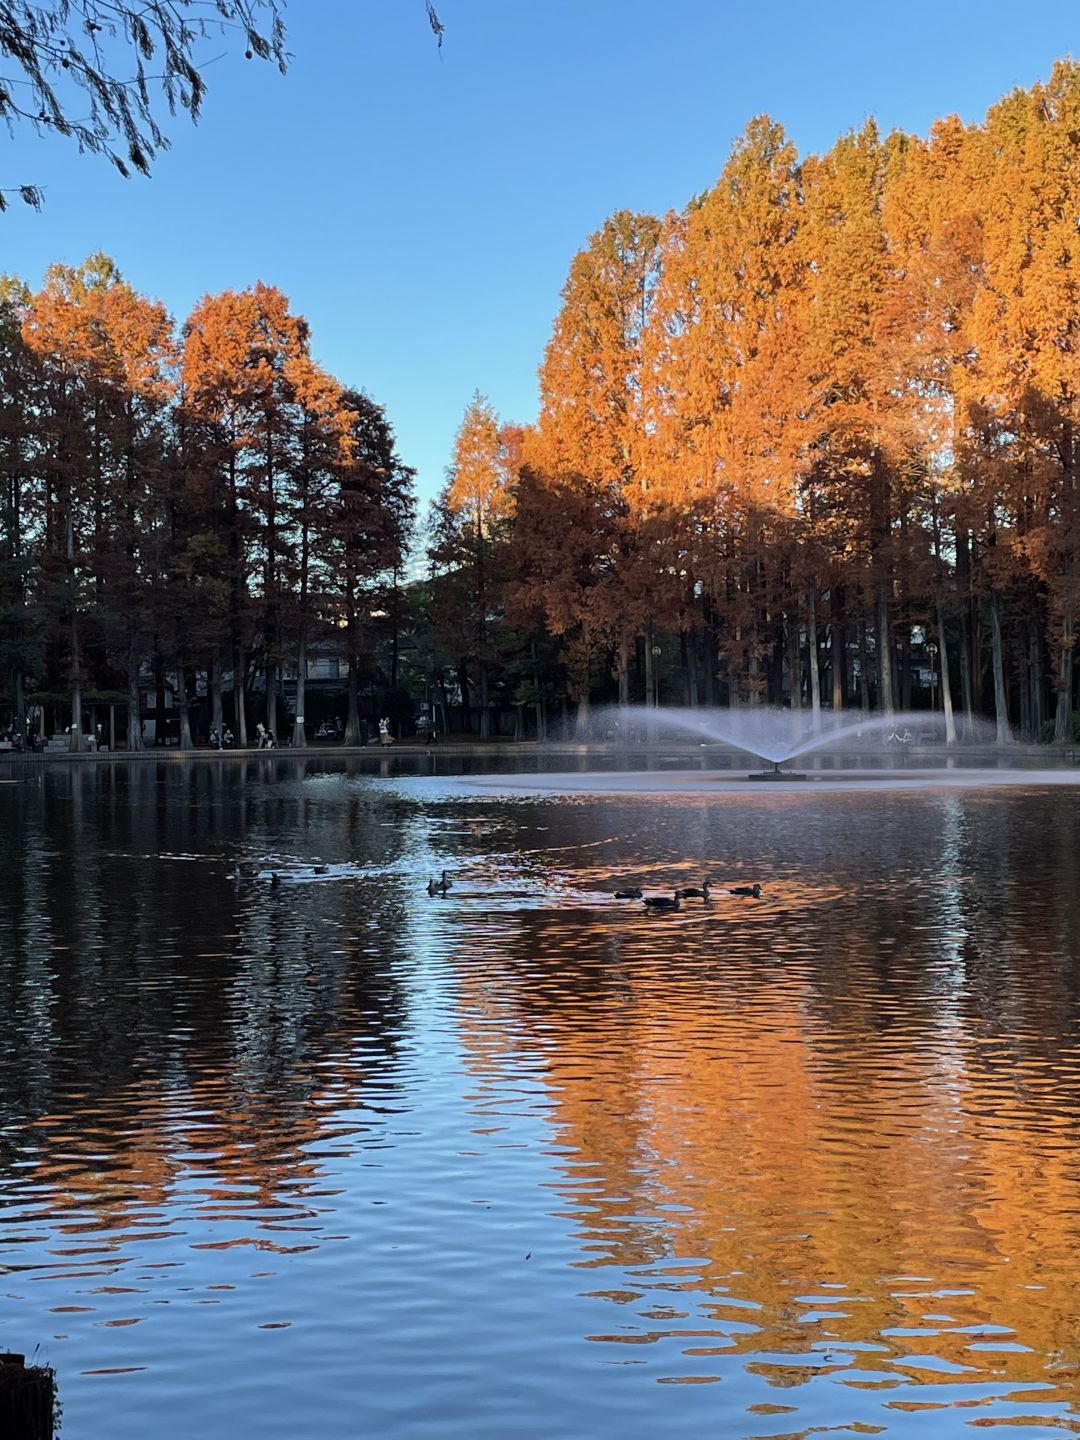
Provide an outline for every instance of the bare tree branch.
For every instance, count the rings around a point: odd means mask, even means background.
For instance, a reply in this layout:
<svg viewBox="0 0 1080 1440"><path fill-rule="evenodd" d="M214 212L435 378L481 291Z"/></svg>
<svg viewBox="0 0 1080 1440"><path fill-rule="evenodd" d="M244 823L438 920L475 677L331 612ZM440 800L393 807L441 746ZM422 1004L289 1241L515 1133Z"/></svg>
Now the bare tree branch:
<svg viewBox="0 0 1080 1440"><path fill-rule="evenodd" d="M122 175L149 174L152 161L169 144L156 116L163 100L171 116L184 109L197 122L206 90L198 48L211 33L241 36L247 57L271 61L284 73L288 62L281 10L284 0L0 0L0 116L12 134L18 122L26 122L40 133L56 133L75 140L80 150L106 157ZM40 191L32 185L17 188L31 205L40 205Z"/></svg>

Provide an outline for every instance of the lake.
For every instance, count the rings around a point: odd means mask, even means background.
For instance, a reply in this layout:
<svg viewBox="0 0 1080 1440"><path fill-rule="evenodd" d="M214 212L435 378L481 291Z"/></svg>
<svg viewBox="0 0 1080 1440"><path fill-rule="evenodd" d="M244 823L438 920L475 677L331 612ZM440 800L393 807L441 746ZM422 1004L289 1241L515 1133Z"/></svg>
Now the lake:
<svg viewBox="0 0 1080 1440"><path fill-rule="evenodd" d="M649 780L435 774L402 758L299 760L274 756L47 766L0 790L6 861L0 880L0 1345L54 1364L71 1440L223 1440L227 1437L650 1437L671 1432L774 1440L827 1432L945 1439L997 1427L1012 1440L1080 1432L1080 807L1076 789L1032 780L1014 787L766 786ZM666 915L612 897L620 885L669 890L709 876L717 890ZM430 897L426 881L446 868L451 890ZM761 899L721 893L758 881Z"/></svg>

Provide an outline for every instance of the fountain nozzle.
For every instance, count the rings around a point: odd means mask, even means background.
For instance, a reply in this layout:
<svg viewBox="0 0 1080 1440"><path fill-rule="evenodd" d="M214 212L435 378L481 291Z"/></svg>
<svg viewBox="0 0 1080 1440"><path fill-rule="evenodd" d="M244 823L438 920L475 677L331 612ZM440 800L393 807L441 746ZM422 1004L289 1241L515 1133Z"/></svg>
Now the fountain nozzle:
<svg viewBox="0 0 1080 1440"><path fill-rule="evenodd" d="M746 778L753 781L804 781L808 778L806 774L792 771L781 771L781 760L772 760L772 770L765 769L758 772L750 772Z"/></svg>

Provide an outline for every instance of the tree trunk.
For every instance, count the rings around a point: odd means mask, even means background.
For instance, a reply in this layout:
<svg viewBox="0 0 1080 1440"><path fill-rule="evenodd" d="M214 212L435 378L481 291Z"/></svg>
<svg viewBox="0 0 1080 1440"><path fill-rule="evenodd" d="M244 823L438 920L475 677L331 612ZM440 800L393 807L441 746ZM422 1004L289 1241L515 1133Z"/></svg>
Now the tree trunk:
<svg viewBox="0 0 1080 1440"><path fill-rule="evenodd" d="M342 743L349 746L359 746L362 740L359 711L359 669L358 658L352 651L348 654L347 709L345 732Z"/></svg>
<svg viewBox="0 0 1080 1440"><path fill-rule="evenodd" d="M303 747L306 742L305 720L306 710L306 634L301 624L297 650L296 709L292 741L294 747Z"/></svg>
<svg viewBox="0 0 1080 1440"><path fill-rule="evenodd" d="M81 670L80 639L78 625L74 548L74 524L69 501L69 508L67 524L67 556L69 569L70 637L70 652L72 695L72 727L69 739L69 749L76 753L83 752Z"/></svg>
<svg viewBox="0 0 1080 1440"><path fill-rule="evenodd" d="M471 734L472 728L472 722L470 696L470 689L466 664L463 659L458 665L458 679L462 702L462 720L465 733Z"/></svg>
<svg viewBox="0 0 1080 1440"><path fill-rule="evenodd" d="M762 704L762 689L760 681L760 659L756 653L751 653L748 663L748 676L749 704L753 707Z"/></svg>
<svg viewBox="0 0 1080 1440"><path fill-rule="evenodd" d="M645 698L646 707L655 707L657 702L655 676L655 668L653 652L653 633L651 626L646 629L644 644Z"/></svg>
<svg viewBox="0 0 1080 1440"><path fill-rule="evenodd" d="M189 705L187 691L186 674L182 658L178 656L175 663L175 673L176 699L179 711L179 748L184 751L193 748L192 737L190 727Z"/></svg>
<svg viewBox="0 0 1080 1440"><path fill-rule="evenodd" d="M906 713L912 709L912 653L911 630L910 625L904 623L899 647L900 653L900 709Z"/></svg>
<svg viewBox="0 0 1080 1440"><path fill-rule="evenodd" d="M801 639L799 621L797 611L786 615L786 628L790 706L794 710L802 708Z"/></svg>
<svg viewBox="0 0 1080 1440"><path fill-rule="evenodd" d="M211 721L212 728L221 736L223 729L222 686L220 648L217 644L212 649L210 667Z"/></svg>
<svg viewBox="0 0 1080 1440"><path fill-rule="evenodd" d="M535 638L531 638L530 643L530 651L531 669L537 730L536 737L538 742L546 740L546 718L543 697L540 685Z"/></svg>
<svg viewBox="0 0 1080 1440"><path fill-rule="evenodd" d="M141 751L143 747L139 680L139 660L136 637L132 632L129 637L127 664L128 713L127 718L127 750L132 751Z"/></svg>
<svg viewBox="0 0 1080 1440"><path fill-rule="evenodd" d="M488 667L486 661L481 660L478 664L479 720L479 738L486 739L490 737L490 717L488 691Z"/></svg>
<svg viewBox="0 0 1080 1440"><path fill-rule="evenodd" d="M830 627L830 653L832 704L832 709L839 713L844 707L844 642L842 625L834 619Z"/></svg>
<svg viewBox="0 0 1080 1440"><path fill-rule="evenodd" d="M974 737L975 726L974 719L974 705L969 628L967 617L962 613L960 619L960 649L959 653L962 696L962 701L964 712L964 729L966 737L970 739Z"/></svg>
<svg viewBox="0 0 1080 1440"><path fill-rule="evenodd" d="M893 661L888 606L884 584L880 584L878 589L877 608L878 706L879 710L888 715L895 711L892 669Z"/></svg>
<svg viewBox="0 0 1080 1440"><path fill-rule="evenodd" d="M719 640L718 622L714 605L711 600L707 603L704 640L705 652L704 696L706 706L711 708L718 704L717 678L718 674Z"/></svg>
<svg viewBox="0 0 1080 1440"><path fill-rule="evenodd" d="M26 735L26 713L24 679L22 670L17 668L14 675L15 693L15 723L17 735L24 740Z"/></svg>
<svg viewBox="0 0 1080 1440"><path fill-rule="evenodd" d="M390 688L396 691L398 684L400 637L400 597L399 570L396 564L393 570L391 600L391 619L392 631ZM304 592L306 597L306 559L305 562L305 573Z"/></svg>
<svg viewBox="0 0 1080 1440"><path fill-rule="evenodd" d="M946 744L952 746L956 741L956 731L953 708L946 626L943 611L940 604L937 608L937 620L941 675L940 675L946 739Z"/></svg>
<svg viewBox="0 0 1080 1440"><path fill-rule="evenodd" d="M1043 700L1043 675L1040 639L1038 621L1032 620L1029 624L1029 667L1031 695L1030 700L1032 730L1035 741L1040 738L1044 721Z"/></svg>
<svg viewBox="0 0 1080 1440"><path fill-rule="evenodd" d="M844 621L844 598L840 584L833 584L830 589L830 651L832 706L833 712L839 712L844 708L846 700L846 655Z"/></svg>
<svg viewBox="0 0 1080 1440"><path fill-rule="evenodd" d="M160 651L155 648L154 657L155 699L155 729L154 744L155 748L165 746L165 681L163 660Z"/></svg>
<svg viewBox="0 0 1080 1440"><path fill-rule="evenodd" d="M912 626L904 625L900 632L900 710L910 710L912 706Z"/></svg>
<svg viewBox="0 0 1080 1440"><path fill-rule="evenodd" d="M867 643L867 628L865 620L860 620L858 629L859 649L859 672L860 708L864 714L868 714L870 710L870 698Z"/></svg>
<svg viewBox="0 0 1080 1440"><path fill-rule="evenodd" d="M1011 739L1008 722L1001 618L1000 595L995 589L991 597L992 646L996 731L996 742L999 746L1008 745Z"/></svg>
<svg viewBox="0 0 1080 1440"><path fill-rule="evenodd" d="M630 697L629 690L629 645L624 635L619 641L618 650L618 702L621 707L629 704Z"/></svg>
<svg viewBox="0 0 1080 1440"><path fill-rule="evenodd" d="M277 741L278 673L276 662L268 658L265 668L266 694L266 728Z"/></svg>
<svg viewBox="0 0 1080 1440"><path fill-rule="evenodd" d="M974 688L972 659L971 592L970 576L971 572L971 558L970 535L966 529L958 526L955 533L956 583L959 600L959 655L962 701L964 716L963 732L966 738L974 738Z"/></svg>
<svg viewBox="0 0 1080 1440"><path fill-rule="evenodd" d="M815 717L819 715L821 708L821 692L816 611L817 599L815 591L811 591L808 604L808 645L811 709Z"/></svg>
<svg viewBox="0 0 1080 1440"><path fill-rule="evenodd" d="M575 723L575 738L580 742L585 742L590 738L591 718L589 695L586 682L578 702Z"/></svg>
<svg viewBox="0 0 1080 1440"><path fill-rule="evenodd" d="M248 745L246 700L244 684L245 676L245 659L242 647L237 646L234 658L233 685L234 715L236 728L236 742L239 747L244 748Z"/></svg>
<svg viewBox="0 0 1080 1440"><path fill-rule="evenodd" d="M1058 674L1054 737L1055 743L1066 743L1072 741L1073 644L1073 623L1071 617L1066 617L1063 626L1063 635L1064 643L1058 653Z"/></svg>

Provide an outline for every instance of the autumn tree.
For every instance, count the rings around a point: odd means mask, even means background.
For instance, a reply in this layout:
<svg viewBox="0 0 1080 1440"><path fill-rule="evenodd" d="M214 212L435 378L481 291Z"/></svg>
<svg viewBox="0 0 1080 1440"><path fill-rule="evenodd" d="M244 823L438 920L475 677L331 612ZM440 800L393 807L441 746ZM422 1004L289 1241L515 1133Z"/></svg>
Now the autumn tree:
<svg viewBox="0 0 1080 1440"><path fill-rule="evenodd" d="M981 198L984 216L984 273L975 304L974 328L980 346L973 409L992 435L996 462L982 468L985 479L995 482L985 501L989 547L1011 563L995 565L997 579L992 592L994 635L999 635L1004 594L1011 588L1018 601L1033 582L1046 607L1046 636L1053 654L1056 740L1070 739L1075 686L1073 661L1080 615L1080 501L1077 494L1077 427L1080 420L1080 338L1076 317L1080 293L1080 263L1075 224L1080 191L1075 139L1080 113L1080 65L1061 61L1046 83L1015 93L991 109L983 134ZM1000 712L1005 678L995 637L995 688Z"/></svg>
<svg viewBox="0 0 1080 1440"><path fill-rule="evenodd" d="M305 420L297 395L297 382L309 378L308 329L304 320L292 313L283 292L259 282L248 290L203 298L187 322L183 368L184 401L191 419L208 430L208 449L215 471L209 483L219 491L229 558L231 624L237 728L242 744L246 741L247 723L241 680L247 668L247 644L257 637L265 682L265 724L276 734L284 640L283 621L287 608L288 561L293 539L293 489ZM254 583L256 605L252 612L247 605L248 580ZM247 629L251 620L258 626L254 635Z"/></svg>
<svg viewBox="0 0 1080 1440"><path fill-rule="evenodd" d="M149 463L146 452L169 392L172 345L170 322L163 307L135 294L106 256L97 255L80 267L52 266L41 290L30 296L23 313L23 337L38 358L42 378L39 420L39 459L45 496L43 577L46 597L63 620L64 667L72 695L72 748L82 748L82 691L89 673L107 668L109 651L121 646L127 651L129 678L137 671L136 635L140 622L139 538L148 519L141 505Z"/></svg>
<svg viewBox="0 0 1080 1440"><path fill-rule="evenodd" d="M551 495L580 491L569 510L573 520L586 526L577 539L585 545L603 535L604 549L593 554L584 569L585 551L575 542L578 564L565 575L565 593L551 604L561 614L580 732L587 733L589 722L589 675L598 653L614 645L621 694L626 695L631 651L639 635L643 639L646 695L655 700L652 628L667 608L659 587L664 571L652 551L667 536L666 526L653 524L665 501L648 462L646 411L649 389L644 367L643 347L659 271L661 224L655 217L620 211L606 221L572 262L553 331L540 371L541 413L530 446L530 460L537 496L546 485Z"/></svg>
<svg viewBox="0 0 1080 1440"><path fill-rule="evenodd" d="M800 206L798 156L779 125L763 115L752 121L738 141L716 184L668 222L648 346L654 397L649 418L654 471L664 476L673 511L692 515L688 591L699 598L706 632L708 694L722 658L729 702L763 699L770 646L772 559L778 525L792 508L792 463L789 451L798 434L787 422L796 399L786 373L795 354L789 312L796 294L800 260L796 247Z"/></svg>
<svg viewBox="0 0 1080 1440"><path fill-rule="evenodd" d="M446 484L432 508L432 538L429 550L433 579L432 612L444 646L456 657L463 705L469 713L471 685L475 677L480 736L488 737L490 720L490 671L496 656L492 627L501 599L499 559L501 537L511 509L512 495L504 434L489 402L476 391L458 429Z"/></svg>
<svg viewBox="0 0 1080 1440"><path fill-rule="evenodd" d="M362 737L359 700L361 665L373 642L373 611L400 605L400 578L409 546L415 510L414 471L400 457L393 428L384 409L363 392L346 389L339 398L346 425L346 443L340 453L327 494L327 503L319 520L316 547L320 557L319 612L341 645L348 666L345 744L359 744Z"/></svg>
<svg viewBox="0 0 1080 1440"><path fill-rule="evenodd" d="M26 735L26 679L41 670L44 658L44 629L40 610L35 604L35 582L41 562L41 525L46 497L37 482L36 451L36 426L40 372L35 354L25 342L21 325L29 297L27 288L15 280L0 279L0 673L10 680L9 698L18 735Z"/></svg>

